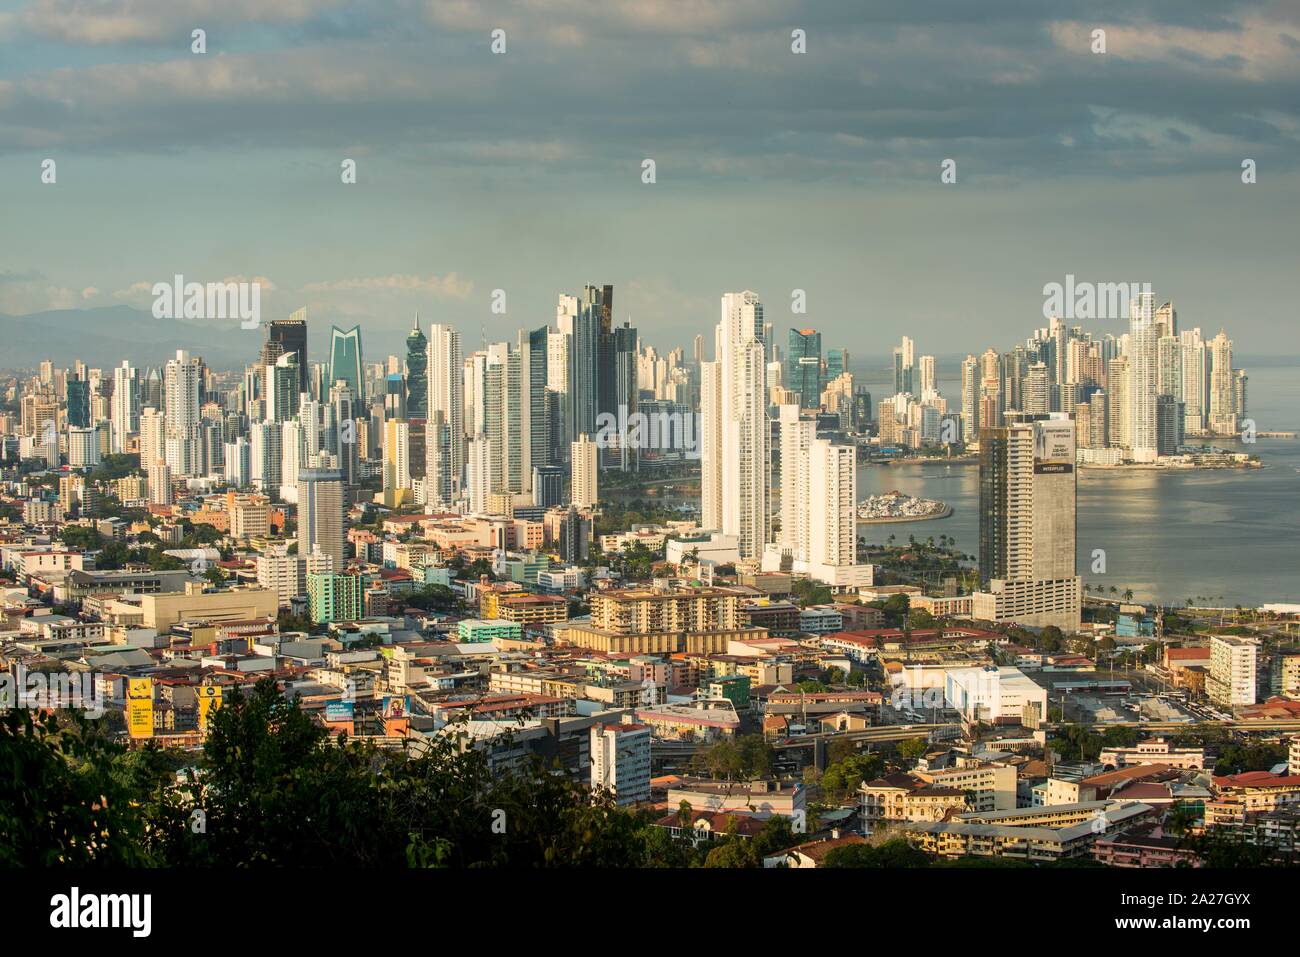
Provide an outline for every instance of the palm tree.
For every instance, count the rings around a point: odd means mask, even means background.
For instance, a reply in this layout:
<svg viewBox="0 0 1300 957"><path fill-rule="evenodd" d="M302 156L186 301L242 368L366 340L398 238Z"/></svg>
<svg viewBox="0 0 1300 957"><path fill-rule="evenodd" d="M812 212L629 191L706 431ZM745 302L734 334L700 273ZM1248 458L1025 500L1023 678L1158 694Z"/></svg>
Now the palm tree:
<svg viewBox="0 0 1300 957"><path fill-rule="evenodd" d="M1134 596L1134 592L1130 587L1123 592L1123 597L1126 602L1131 602Z"/></svg>

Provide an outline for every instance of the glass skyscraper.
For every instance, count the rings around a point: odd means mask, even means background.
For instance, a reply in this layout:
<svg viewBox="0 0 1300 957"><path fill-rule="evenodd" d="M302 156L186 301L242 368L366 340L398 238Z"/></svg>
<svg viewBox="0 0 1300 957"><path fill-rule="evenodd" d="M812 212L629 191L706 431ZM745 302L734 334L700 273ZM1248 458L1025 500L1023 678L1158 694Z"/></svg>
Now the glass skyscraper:
<svg viewBox="0 0 1300 957"><path fill-rule="evenodd" d="M820 407L821 381L821 334L813 329L790 329L786 365L787 388L800 395L800 408L813 409Z"/></svg>
<svg viewBox="0 0 1300 957"><path fill-rule="evenodd" d="M332 326L329 354L329 383L330 389L341 380L347 384L355 398L364 396L362 368L362 346L360 325L345 331Z"/></svg>

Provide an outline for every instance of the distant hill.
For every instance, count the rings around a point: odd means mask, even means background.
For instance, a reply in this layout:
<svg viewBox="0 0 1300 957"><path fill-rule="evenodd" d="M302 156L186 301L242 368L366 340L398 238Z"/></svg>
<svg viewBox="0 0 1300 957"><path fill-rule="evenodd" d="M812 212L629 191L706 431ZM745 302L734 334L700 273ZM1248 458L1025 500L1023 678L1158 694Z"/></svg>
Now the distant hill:
<svg viewBox="0 0 1300 957"><path fill-rule="evenodd" d="M122 305L78 310L59 310L16 316L0 314L0 369L31 368L48 358L60 366L69 366L77 358L91 366L108 368L127 360L138 366L159 365L181 348L201 357L213 369L241 368L256 358L264 336L260 329L241 329L238 321L185 321L154 318L149 312Z"/></svg>

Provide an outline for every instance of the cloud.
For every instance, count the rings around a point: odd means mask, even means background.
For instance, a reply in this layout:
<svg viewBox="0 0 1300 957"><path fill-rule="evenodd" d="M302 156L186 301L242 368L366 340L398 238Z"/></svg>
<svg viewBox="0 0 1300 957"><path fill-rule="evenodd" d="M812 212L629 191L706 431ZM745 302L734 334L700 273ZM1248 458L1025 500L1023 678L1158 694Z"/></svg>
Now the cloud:
<svg viewBox="0 0 1300 957"><path fill-rule="evenodd" d="M68 44L93 46L174 40L188 47L192 30L226 24L246 25L259 23L298 24L339 6L342 0L33 0L20 16L23 26L38 36Z"/></svg>
<svg viewBox="0 0 1300 957"><path fill-rule="evenodd" d="M48 55L44 69L13 73L0 82L0 151L56 147L146 153L293 148L400 160L411 168L505 178L603 175L655 156L664 182L770 176L797 181L928 178L936 161L960 148L968 178L1187 172L1221 168L1248 143L1272 169L1294 168L1300 155L1300 58L1295 57L1300 18L1280 3L1147 0L1103 6L1104 17L1080 0L1050 6L1019 0L992 7L948 0L919 5L889 0L864 9L812 2L623 0L512 0L497 5L453 1L365 8L352 2L184 0L177 4L138 0L84 6L77 0L38 0L23 15L46 32L139 35L136 19L173 18L185 40L196 16L235 13L207 56L179 53L159 62L125 49L109 62ZM1113 116L1187 137L1173 155L1162 135L1114 137ZM1108 55L1088 52L1089 32L1098 22L1108 30ZM498 26L509 32L508 53L491 55L487 34ZM808 52L790 52L790 29L807 30Z"/></svg>
<svg viewBox="0 0 1300 957"><path fill-rule="evenodd" d="M437 297L465 300L472 294L474 286L471 281L461 279L454 271L442 277L434 276L424 277L412 274L396 274L376 277L354 278L309 283L302 288L307 293L371 292L432 294Z"/></svg>

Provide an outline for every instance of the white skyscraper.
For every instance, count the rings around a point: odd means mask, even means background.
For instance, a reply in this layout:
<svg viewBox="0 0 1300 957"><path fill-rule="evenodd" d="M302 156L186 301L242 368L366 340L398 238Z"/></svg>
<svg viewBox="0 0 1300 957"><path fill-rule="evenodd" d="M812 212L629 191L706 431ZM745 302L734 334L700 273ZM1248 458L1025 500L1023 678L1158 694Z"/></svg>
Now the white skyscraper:
<svg viewBox="0 0 1300 957"><path fill-rule="evenodd" d="M140 462L142 468L147 469L156 461L164 458L165 450L165 420L162 414L156 409L149 407L144 409L139 421L140 443Z"/></svg>
<svg viewBox="0 0 1300 957"><path fill-rule="evenodd" d="M780 530L775 543L763 550L763 570L776 571L784 565L790 570L807 575L838 588L872 585L872 567L857 564L856 537L856 449L816 438L814 420L800 417L799 405L789 404L780 406L781 482Z"/></svg>
<svg viewBox="0 0 1300 957"><path fill-rule="evenodd" d="M768 451L769 429L766 411L766 370L762 303L753 292L724 294L721 301L721 319L715 330L715 360L701 364L702 518L704 526L736 537L741 558L759 558L769 537L768 490Z"/></svg>
<svg viewBox="0 0 1300 957"><path fill-rule="evenodd" d="M448 474L445 481L449 500L458 495L465 464L464 381L459 332L450 326L435 324L429 329L428 348L428 390L429 422L435 421L434 413L441 413L447 432L446 463L435 463ZM429 442L426 437L426 477L429 473L428 460L439 454L437 442Z"/></svg>
<svg viewBox="0 0 1300 957"><path fill-rule="evenodd" d="M1215 435L1234 435L1237 430L1237 408L1234 372L1232 366L1232 342L1228 338L1225 331L1221 331L1208 345L1210 363L1208 425L1209 431Z"/></svg>
<svg viewBox="0 0 1300 957"><path fill-rule="evenodd" d="M1205 432L1208 407L1209 378L1207 366L1207 352L1198 327L1178 333L1181 358L1182 395L1184 405L1184 430L1187 435L1200 435Z"/></svg>
<svg viewBox="0 0 1300 957"><path fill-rule="evenodd" d="M225 444L224 465L224 474L226 483L240 489L249 484L251 467L250 454L250 446L247 438L240 436L233 441Z"/></svg>
<svg viewBox="0 0 1300 957"><path fill-rule="evenodd" d="M582 434L571 446L571 503L580 508L592 508L598 503L598 450L596 444L588 434Z"/></svg>
<svg viewBox="0 0 1300 957"><path fill-rule="evenodd" d="M173 475L183 477L202 475L202 447L200 439L200 399L203 377L201 360L179 349L174 359L168 360L164 369L165 421L166 430L165 454L167 463Z"/></svg>
<svg viewBox="0 0 1300 957"><path fill-rule="evenodd" d="M1159 331L1156 324L1153 293L1145 293L1130 302L1130 320L1129 355L1130 362L1131 454L1135 462L1153 462L1158 454L1156 411L1159 373L1158 346Z"/></svg>
<svg viewBox="0 0 1300 957"><path fill-rule="evenodd" d="M125 361L121 365L113 370L114 387L111 399L110 414L110 437L112 451L116 453L126 452L128 436L139 429L140 395L138 372Z"/></svg>
<svg viewBox="0 0 1300 957"><path fill-rule="evenodd" d="M292 420L271 424L280 429L280 483L278 491L279 495L285 502L297 502L297 477L305 462L305 445L301 423L296 418Z"/></svg>
<svg viewBox="0 0 1300 957"><path fill-rule="evenodd" d="M470 514L483 514L486 510L486 505L491 483L491 441L481 436L469 441L467 445L467 480L468 506Z"/></svg>

